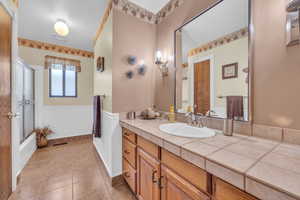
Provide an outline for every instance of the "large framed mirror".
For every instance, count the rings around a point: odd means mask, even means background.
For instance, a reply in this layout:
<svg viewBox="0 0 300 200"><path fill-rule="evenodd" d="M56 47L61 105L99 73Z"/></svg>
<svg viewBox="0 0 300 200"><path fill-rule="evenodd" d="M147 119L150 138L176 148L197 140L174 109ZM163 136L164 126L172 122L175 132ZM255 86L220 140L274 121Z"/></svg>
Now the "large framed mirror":
<svg viewBox="0 0 300 200"><path fill-rule="evenodd" d="M205 115L209 117L222 118L229 118L241 121L247 121L251 120L251 70L251 36L250 31L251 17L250 10L251 0L221 0L191 20L175 31L175 61L176 65L175 96L176 113L183 113L192 112L198 115Z"/></svg>

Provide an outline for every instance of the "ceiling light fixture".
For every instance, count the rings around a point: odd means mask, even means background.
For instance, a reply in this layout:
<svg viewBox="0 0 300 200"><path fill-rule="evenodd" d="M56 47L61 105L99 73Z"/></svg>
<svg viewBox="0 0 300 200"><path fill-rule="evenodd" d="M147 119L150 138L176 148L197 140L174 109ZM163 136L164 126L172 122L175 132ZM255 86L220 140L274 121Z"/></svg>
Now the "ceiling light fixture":
<svg viewBox="0 0 300 200"><path fill-rule="evenodd" d="M55 24L54 25L54 29L56 33L60 36L67 36L69 33L69 28L67 24L66 25L65 21L61 20L57 20Z"/></svg>

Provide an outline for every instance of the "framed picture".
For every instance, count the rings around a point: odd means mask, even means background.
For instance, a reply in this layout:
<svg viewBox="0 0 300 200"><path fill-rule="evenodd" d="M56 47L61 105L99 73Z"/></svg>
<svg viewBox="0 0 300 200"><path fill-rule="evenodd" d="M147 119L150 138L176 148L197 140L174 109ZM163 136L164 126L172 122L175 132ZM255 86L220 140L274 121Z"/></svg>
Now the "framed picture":
<svg viewBox="0 0 300 200"><path fill-rule="evenodd" d="M222 77L223 81L225 79L237 78L238 76L238 63L233 63L231 64L223 65L222 68Z"/></svg>
<svg viewBox="0 0 300 200"><path fill-rule="evenodd" d="M105 61L104 57L100 57L100 55L97 59L97 71L99 72L103 72L105 69Z"/></svg>

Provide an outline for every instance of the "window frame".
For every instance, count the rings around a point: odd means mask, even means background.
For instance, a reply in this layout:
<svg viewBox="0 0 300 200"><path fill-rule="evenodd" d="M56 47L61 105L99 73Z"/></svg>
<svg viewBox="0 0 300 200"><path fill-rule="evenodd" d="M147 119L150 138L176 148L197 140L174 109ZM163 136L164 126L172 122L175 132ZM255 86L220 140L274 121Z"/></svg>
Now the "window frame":
<svg viewBox="0 0 300 200"><path fill-rule="evenodd" d="M52 98L77 98L78 96L78 73L76 69L75 70L75 95L73 96L66 96L65 91L66 72L66 68L64 66L62 70L63 72L63 78L62 82L63 90L63 95L53 95L51 94L52 90L52 68L50 67L48 71L49 75L49 97Z"/></svg>

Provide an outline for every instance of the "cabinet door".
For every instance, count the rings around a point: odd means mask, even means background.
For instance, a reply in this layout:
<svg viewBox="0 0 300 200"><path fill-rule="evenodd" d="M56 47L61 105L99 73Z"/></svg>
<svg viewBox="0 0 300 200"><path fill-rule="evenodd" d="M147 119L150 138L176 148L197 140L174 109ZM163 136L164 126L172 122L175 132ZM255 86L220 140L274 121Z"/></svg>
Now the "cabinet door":
<svg viewBox="0 0 300 200"><path fill-rule="evenodd" d="M142 150L142 149L138 148L137 159L137 179L138 187L137 196L139 200L159 200L160 198L159 180L160 174L160 165L159 161L158 161L147 153Z"/></svg>
<svg viewBox="0 0 300 200"><path fill-rule="evenodd" d="M162 200L208 200L210 199L207 195L203 193L198 189L190 183L165 166L162 166L161 175L161 194Z"/></svg>
<svg viewBox="0 0 300 200"><path fill-rule="evenodd" d="M213 195L214 199L219 200L258 200L258 199L243 191L220 179L216 177L213 177Z"/></svg>

